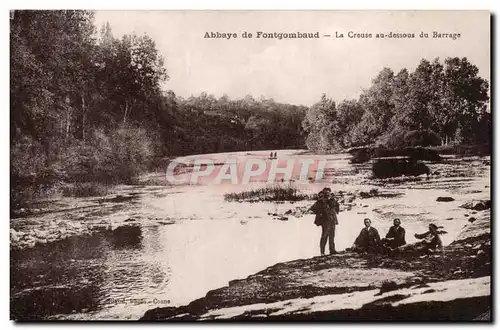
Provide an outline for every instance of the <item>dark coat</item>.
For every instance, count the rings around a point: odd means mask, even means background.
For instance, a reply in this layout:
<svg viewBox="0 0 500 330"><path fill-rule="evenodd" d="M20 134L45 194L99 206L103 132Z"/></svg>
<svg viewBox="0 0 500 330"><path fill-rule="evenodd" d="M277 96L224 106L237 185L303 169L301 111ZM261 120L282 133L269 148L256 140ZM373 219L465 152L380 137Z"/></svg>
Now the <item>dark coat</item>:
<svg viewBox="0 0 500 330"><path fill-rule="evenodd" d="M389 241L389 245L394 248L401 246L406 244L405 237L405 229L400 226L396 228L396 226L392 226L386 235L386 238L393 238L393 239Z"/></svg>
<svg viewBox="0 0 500 330"><path fill-rule="evenodd" d="M366 250L376 250L379 248L380 244L380 237L378 232L375 228L371 227L368 230L365 226L361 231L354 243L356 247L356 248Z"/></svg>
<svg viewBox="0 0 500 330"><path fill-rule="evenodd" d="M334 225L334 226L338 224L337 214L339 213L339 204L335 199L331 198L327 200L320 199L314 203L310 210L316 214L314 223L318 226L325 225Z"/></svg>
<svg viewBox="0 0 500 330"><path fill-rule="evenodd" d="M332 197L328 200L329 204L334 211L335 217L337 213L338 214L339 214L340 208L340 206L337 200L333 197Z"/></svg>
<svg viewBox="0 0 500 330"><path fill-rule="evenodd" d="M425 243L427 248L431 249L440 248L442 247L442 242L440 237L438 233L433 233L430 231L428 231L422 234L415 234L416 239L423 239L423 243Z"/></svg>

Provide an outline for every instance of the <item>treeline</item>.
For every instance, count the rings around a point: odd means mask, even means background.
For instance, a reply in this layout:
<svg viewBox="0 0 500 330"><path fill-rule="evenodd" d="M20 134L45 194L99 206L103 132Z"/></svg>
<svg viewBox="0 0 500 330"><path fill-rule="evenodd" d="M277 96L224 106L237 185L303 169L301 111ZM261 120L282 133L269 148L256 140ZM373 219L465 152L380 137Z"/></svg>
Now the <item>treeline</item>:
<svg viewBox="0 0 500 330"><path fill-rule="evenodd" d="M301 125L306 111L305 107L277 103L270 99L254 100L250 95L240 100L231 100L224 96L218 99L203 93L199 96L182 99L170 91L162 91L162 83L168 79L165 63L150 36L125 35L120 38L114 37L109 23L97 29L94 24L94 16L92 11L15 11L10 26L10 44L11 186L13 190L29 186L51 185L55 182L131 182L137 174L158 163L163 157L200 153L255 149L290 148L303 147L305 138Z"/></svg>
<svg viewBox="0 0 500 330"><path fill-rule="evenodd" d="M256 100L250 95L238 100L230 100L226 95L218 99L203 92L200 96L183 99L178 97L174 111L174 121L173 130L167 133L172 135L170 139L173 143L167 143L167 154L172 155L232 151L301 148L305 148L305 133L302 128L302 122L308 107L278 103L271 99Z"/></svg>
<svg viewBox="0 0 500 330"><path fill-rule="evenodd" d="M109 24L96 28L92 11L15 11L10 23L10 86L11 190L15 193L29 187L36 192L41 185L53 186L54 182L84 182L131 183L138 174L161 164L165 157L193 154L245 150L257 150L307 147L314 151L331 152L349 147L378 143L396 147L403 142L416 144L489 143L491 135L491 119L488 110L488 83L477 75L479 70L465 59L448 58L442 64L438 59L431 63L423 60L413 73L405 69L396 74L390 69L383 69L357 100L347 100L338 104L324 95L319 103L309 107L278 103L271 99L255 99L250 95L234 101L225 96L218 98L204 93L184 99L162 89L163 83L169 79L164 61L150 36L125 35L119 38L114 36Z"/></svg>
<svg viewBox="0 0 500 330"><path fill-rule="evenodd" d="M458 144L491 144L491 113L487 111L489 98L488 93L489 86L487 81L478 76L478 68L465 58L446 58L443 63L437 58L431 63L423 58L413 73L404 68L396 74L389 68L385 68L377 75L368 89L364 90L358 99L342 101L338 104L325 95L308 110L303 125L308 134L306 144L309 149L322 152L334 152L345 148L368 145L381 145L385 147L394 148L419 145L420 146Z"/></svg>
<svg viewBox="0 0 500 330"><path fill-rule="evenodd" d="M88 11L15 11L11 24L11 84L10 88L11 124L11 176L14 186L29 183L47 183L56 179L79 181L97 180L110 182L128 180L144 166L145 160L151 157L159 146L153 143L158 134L158 128L166 124L157 120L165 106L159 83L167 79L166 69L152 39L147 36L126 35L120 39L113 37L109 25L104 26L99 33L95 30L93 13Z"/></svg>

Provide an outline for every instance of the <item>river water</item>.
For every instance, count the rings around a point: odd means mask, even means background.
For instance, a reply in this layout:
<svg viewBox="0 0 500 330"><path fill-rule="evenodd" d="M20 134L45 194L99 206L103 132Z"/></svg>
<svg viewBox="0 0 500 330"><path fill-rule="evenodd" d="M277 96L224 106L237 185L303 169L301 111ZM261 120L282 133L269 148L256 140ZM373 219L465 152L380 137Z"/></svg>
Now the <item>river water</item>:
<svg viewBox="0 0 500 330"><path fill-rule="evenodd" d="M227 285L230 280L242 278L279 262L318 255L320 230L313 224L313 215L298 217L288 216L286 221L276 220L270 213L284 214L288 210L308 205L312 202L280 203L264 202L254 203L224 202L223 194L229 191L240 191L267 185L262 182L252 182L248 185L221 184L215 185L208 184L168 186L150 180L146 185L117 187L114 198L62 198L49 203L48 211L12 220L11 227L20 238L30 243L27 248L11 247L11 316L16 319L74 319L89 320L138 319L150 308L181 305L203 296L210 290ZM336 238L337 251L350 246L362 227L364 217L370 217L381 235L385 235L395 216L401 219L409 243L415 241L412 234L424 232L430 222L442 225L448 234L443 235L444 244L449 244L467 222L471 212L458 206L470 201L490 198L490 173L489 158L448 156L443 162L428 164L435 176L372 181L369 165L349 165L349 154L327 155L328 165L325 171L330 186L334 191L357 192L375 188L384 193L391 193L394 197L356 198L354 208L340 212ZM227 157L243 163L250 157L267 158L269 151L210 155L222 163ZM43 237L71 228L84 235L70 235L53 243ZM326 156L299 154L295 151L278 151L280 156L301 158ZM299 187L305 192L313 193L321 189L318 184L306 184ZM450 196L456 200L446 203L435 202L438 196ZM163 178L164 173L150 173L146 179ZM105 229L91 231L99 226Z"/></svg>

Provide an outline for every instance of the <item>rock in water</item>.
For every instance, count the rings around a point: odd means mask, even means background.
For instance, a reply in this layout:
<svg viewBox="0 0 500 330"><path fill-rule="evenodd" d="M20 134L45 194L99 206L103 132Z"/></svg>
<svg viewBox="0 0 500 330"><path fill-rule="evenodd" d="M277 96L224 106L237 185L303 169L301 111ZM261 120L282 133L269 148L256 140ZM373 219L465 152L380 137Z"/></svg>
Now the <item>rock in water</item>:
<svg viewBox="0 0 500 330"><path fill-rule="evenodd" d="M375 160L372 167L373 174L375 178L381 178L381 179L393 177L404 176L418 176L424 174L429 175L431 172L428 166L421 162L416 160L404 158L396 157L392 157L390 158L380 158Z"/></svg>
<svg viewBox="0 0 500 330"><path fill-rule="evenodd" d="M436 201L441 202L450 202L455 200L454 198L450 197L446 196L448 197L438 197L436 200Z"/></svg>
<svg viewBox="0 0 500 330"><path fill-rule="evenodd" d="M481 201L474 205L473 209L477 211L481 211L483 210L490 209L491 207L491 200L486 200L488 201Z"/></svg>
<svg viewBox="0 0 500 330"><path fill-rule="evenodd" d="M368 192L362 191L359 193L360 197L364 198L368 198L378 196L379 194L379 193L378 189L372 189Z"/></svg>
<svg viewBox="0 0 500 330"><path fill-rule="evenodd" d="M472 202L468 202L460 206L461 207L466 209L470 209L478 211L481 211L486 210L491 208L491 200L482 200L484 201L480 201L475 204Z"/></svg>
<svg viewBox="0 0 500 330"><path fill-rule="evenodd" d="M127 225L118 227L111 232L111 238L115 247L137 247L141 243L142 237L142 232L141 227L136 225L134 226L128 226Z"/></svg>

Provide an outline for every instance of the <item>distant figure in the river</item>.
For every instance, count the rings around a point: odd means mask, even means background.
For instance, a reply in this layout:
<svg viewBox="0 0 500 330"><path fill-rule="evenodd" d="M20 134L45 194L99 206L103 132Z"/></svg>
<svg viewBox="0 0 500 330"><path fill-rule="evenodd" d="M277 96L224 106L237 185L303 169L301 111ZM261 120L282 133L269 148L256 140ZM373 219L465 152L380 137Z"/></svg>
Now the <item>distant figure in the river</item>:
<svg viewBox="0 0 500 330"><path fill-rule="evenodd" d="M271 151L270 156L270 157L268 158L273 159L273 151L272 153Z"/></svg>
<svg viewBox="0 0 500 330"><path fill-rule="evenodd" d="M438 229L443 227L439 227L432 223L430 223L428 231L422 234L414 234L415 238L422 240L415 243L402 246L397 249L398 252L402 252L404 253L408 252L427 253L433 252L436 250L442 249L442 241Z"/></svg>
<svg viewBox="0 0 500 330"><path fill-rule="evenodd" d="M379 234L377 230L371 226L371 221L369 218L365 218L364 221L365 228L363 228L354 243L350 250L356 252L362 252L375 253L379 252L381 242Z"/></svg>
<svg viewBox="0 0 500 330"><path fill-rule="evenodd" d="M338 222L337 218L338 208L338 203L330 195L331 189L325 187L318 195L318 200L311 206L310 210L316 214L314 223L318 226L322 226L322 231L320 241L320 252L323 257L325 254L325 248L328 240L329 246L329 254L336 254L334 239L335 237L335 229Z"/></svg>
<svg viewBox="0 0 500 330"><path fill-rule="evenodd" d="M393 222L394 225L390 228L385 238L381 240L383 247L389 249L394 249L398 247L402 246L406 244L405 237L405 231L403 227L401 227L401 223L400 219L396 218Z"/></svg>
<svg viewBox="0 0 500 330"><path fill-rule="evenodd" d="M274 153L274 158L277 159L277 152Z"/></svg>

